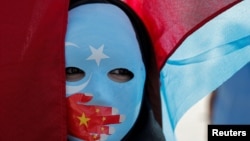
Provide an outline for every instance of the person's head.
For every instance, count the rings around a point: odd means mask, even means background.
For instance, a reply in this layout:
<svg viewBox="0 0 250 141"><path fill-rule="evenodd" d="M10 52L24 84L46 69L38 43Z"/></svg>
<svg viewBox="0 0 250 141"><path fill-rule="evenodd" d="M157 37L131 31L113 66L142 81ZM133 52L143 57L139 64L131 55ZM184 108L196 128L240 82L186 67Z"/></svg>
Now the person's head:
<svg viewBox="0 0 250 141"><path fill-rule="evenodd" d="M145 95L146 91L145 85L150 85L148 74L154 71L147 71L151 67L157 69L156 66L148 66L155 60L149 55L153 54L150 42L147 35L140 35L142 31L137 30L146 30L141 27L135 27L137 21L132 22L128 12L126 13L121 7L109 2L86 3L86 0L72 3L69 13L67 31L65 45L66 67L66 95L68 102L69 138L79 140L77 139L91 140L100 139L121 140L129 131L135 123L140 112L141 105Z"/></svg>

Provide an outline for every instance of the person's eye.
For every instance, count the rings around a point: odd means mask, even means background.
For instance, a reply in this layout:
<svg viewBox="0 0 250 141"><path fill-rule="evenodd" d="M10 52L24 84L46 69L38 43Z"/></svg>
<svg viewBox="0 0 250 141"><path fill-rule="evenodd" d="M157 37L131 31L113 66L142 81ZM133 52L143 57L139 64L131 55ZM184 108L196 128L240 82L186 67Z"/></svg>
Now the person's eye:
<svg viewBox="0 0 250 141"><path fill-rule="evenodd" d="M130 71L127 69L122 68L119 68L111 70L108 74L108 77L112 80L118 82L126 82L130 80L134 77L134 74Z"/></svg>
<svg viewBox="0 0 250 141"><path fill-rule="evenodd" d="M68 81L72 82L77 81L81 79L85 76L85 72L82 70L78 68L74 67L68 67L65 69L66 73L66 81Z"/></svg>

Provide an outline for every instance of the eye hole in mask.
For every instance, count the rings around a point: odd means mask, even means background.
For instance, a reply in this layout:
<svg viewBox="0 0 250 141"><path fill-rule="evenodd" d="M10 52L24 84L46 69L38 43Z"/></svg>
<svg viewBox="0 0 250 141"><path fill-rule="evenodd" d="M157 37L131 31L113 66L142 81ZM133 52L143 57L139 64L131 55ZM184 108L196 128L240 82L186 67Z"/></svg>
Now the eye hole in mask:
<svg viewBox="0 0 250 141"><path fill-rule="evenodd" d="M130 71L128 69L122 68L116 68L118 69L114 69L110 71L109 70L108 76L110 79L116 82L120 82L120 83L129 81L130 80L134 77L134 74Z"/></svg>
<svg viewBox="0 0 250 141"><path fill-rule="evenodd" d="M68 67L65 69L66 73L66 81L72 82L77 81L83 78L84 76L85 78L85 72L82 70L76 67Z"/></svg>

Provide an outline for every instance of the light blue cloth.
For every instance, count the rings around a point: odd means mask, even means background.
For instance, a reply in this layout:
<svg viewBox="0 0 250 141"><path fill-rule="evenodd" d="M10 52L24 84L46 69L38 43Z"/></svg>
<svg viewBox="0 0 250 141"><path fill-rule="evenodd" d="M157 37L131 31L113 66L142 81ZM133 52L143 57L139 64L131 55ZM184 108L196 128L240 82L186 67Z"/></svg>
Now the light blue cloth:
<svg viewBox="0 0 250 141"><path fill-rule="evenodd" d="M169 58L161 72L161 92L163 108L163 127L165 136L168 141L175 141L175 128L179 120L188 109L201 99L213 91L240 69L248 62L250 61L250 17L249 19L250 11L250 1L248 0L247 1L243 1L211 20L185 40L172 56Z"/></svg>

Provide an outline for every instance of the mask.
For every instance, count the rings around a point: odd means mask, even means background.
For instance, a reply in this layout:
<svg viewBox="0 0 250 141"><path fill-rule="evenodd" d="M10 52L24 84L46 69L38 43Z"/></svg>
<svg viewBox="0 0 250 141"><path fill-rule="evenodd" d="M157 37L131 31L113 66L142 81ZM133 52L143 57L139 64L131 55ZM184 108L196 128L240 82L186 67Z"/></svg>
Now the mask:
<svg viewBox="0 0 250 141"><path fill-rule="evenodd" d="M128 17L122 10L115 6L110 4L96 4L87 4L79 6L69 11L69 16L65 47L66 61L66 92L68 111L68 132L70 140L83 140L87 141L98 140L121 140L128 132L132 127L135 122L139 112L143 94L145 78L145 69L136 35L132 25Z"/></svg>

